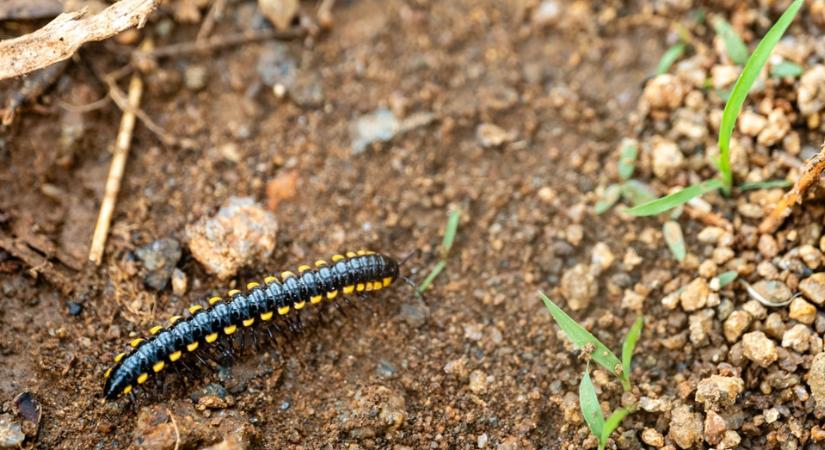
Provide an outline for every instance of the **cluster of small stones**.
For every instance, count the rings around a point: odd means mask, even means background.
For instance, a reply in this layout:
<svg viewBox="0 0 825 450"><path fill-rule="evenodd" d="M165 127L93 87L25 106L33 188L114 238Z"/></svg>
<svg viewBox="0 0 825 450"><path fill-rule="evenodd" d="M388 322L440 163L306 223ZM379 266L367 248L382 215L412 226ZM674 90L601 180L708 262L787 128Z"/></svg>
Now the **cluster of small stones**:
<svg viewBox="0 0 825 450"><path fill-rule="evenodd" d="M717 224L686 234L689 255L679 264L682 274L648 268L637 285L621 288L621 307L648 315L652 337L672 361L665 364L682 365L666 388L657 382L639 384L638 406L641 410L662 415L656 426L645 427L637 436L644 444L657 448L802 448L825 445L825 350L822 337L825 333L825 210L810 205L785 229L767 235L759 232L758 225L783 195L782 189L763 189L740 193L723 201L711 197L695 199L689 207L721 218ZM725 100L719 93L729 92L742 69L729 60L723 42L716 36L710 45L692 43L692 49L665 74L650 78L644 88L634 120L638 134L629 141L639 148L635 177L648 182L660 194L714 175L719 151L716 140ZM756 83L739 119L731 143L731 164L737 183L796 177L805 160L816 154L825 134L825 49L814 35L783 37ZM586 279L599 272L595 247L591 264L572 269L563 276L561 294L585 306L598 290L597 282L573 287L572 279ZM770 67L784 60L805 68L800 78L771 78ZM749 28L759 15L743 7L726 18L737 27ZM815 1L806 20L825 24L825 2ZM621 270L633 270L633 253L617 263ZM658 241L658 249L667 248L659 230L644 231ZM738 279L725 285L719 275L735 271ZM616 275L606 281L608 298L612 298L611 285ZM651 368L663 364L648 357Z"/></svg>

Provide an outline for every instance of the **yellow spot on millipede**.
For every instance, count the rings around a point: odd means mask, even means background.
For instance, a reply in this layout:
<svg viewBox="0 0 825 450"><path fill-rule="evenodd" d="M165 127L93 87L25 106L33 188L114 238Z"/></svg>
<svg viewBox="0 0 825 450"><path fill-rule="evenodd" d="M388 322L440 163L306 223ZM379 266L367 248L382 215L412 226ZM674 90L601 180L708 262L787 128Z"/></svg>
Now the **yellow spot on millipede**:
<svg viewBox="0 0 825 450"><path fill-rule="evenodd" d="M110 377L112 370L112 368L108 368L105 372L104 374L104 378L108 379Z"/></svg>
<svg viewBox="0 0 825 450"><path fill-rule="evenodd" d="M349 286L345 286L342 291L343 291L343 294L348 295L353 293L355 288L354 284Z"/></svg>
<svg viewBox="0 0 825 450"><path fill-rule="evenodd" d="M177 316L172 316L168 321L168 322L170 326L175 324L184 317L180 316L176 315Z"/></svg>
<svg viewBox="0 0 825 450"><path fill-rule="evenodd" d="M214 296L209 299L208 302L210 306L213 306L218 303L222 301L222 298L218 296Z"/></svg>
<svg viewBox="0 0 825 450"><path fill-rule="evenodd" d="M358 256L355 252L349 251L345 253L348 258L353 258L357 256Z"/></svg>
<svg viewBox="0 0 825 450"><path fill-rule="evenodd" d="M271 311L263 313L260 316L262 321L267 321L271 320L273 316L273 312Z"/></svg>
<svg viewBox="0 0 825 450"><path fill-rule="evenodd" d="M136 338L130 342L130 346L134 348L137 348L144 340L141 338Z"/></svg>
<svg viewBox="0 0 825 450"><path fill-rule="evenodd" d="M122 361L126 354L124 353L119 353L119 354L115 356L114 360L116 363L120 363Z"/></svg>
<svg viewBox="0 0 825 450"><path fill-rule="evenodd" d="M278 281L277 277L273 276L268 276L264 278L264 282L267 284L270 284L274 282Z"/></svg>
<svg viewBox="0 0 825 450"><path fill-rule="evenodd" d="M209 334L205 337L205 341L208 343L213 343L217 340L218 336L218 333L216 332L214 333Z"/></svg>
<svg viewBox="0 0 825 450"><path fill-rule="evenodd" d="M292 277L294 277L296 276L293 272L289 271L285 271L281 273L281 278L284 280L286 280Z"/></svg>
<svg viewBox="0 0 825 450"><path fill-rule="evenodd" d="M300 273L302 273L312 269L311 268L309 265L302 265L298 267L299 274Z"/></svg>
<svg viewBox="0 0 825 450"><path fill-rule="evenodd" d="M317 296L312 296L310 299L310 303L312 304L316 304L321 302L323 297L321 296L323 295L315 295Z"/></svg>
<svg viewBox="0 0 825 450"><path fill-rule="evenodd" d="M169 360L172 362L174 362L180 359L182 355L182 352L180 351L175 351L169 355Z"/></svg>
<svg viewBox="0 0 825 450"><path fill-rule="evenodd" d="M159 333L164 328L161 326L154 326L149 330L150 334L155 335Z"/></svg>
<svg viewBox="0 0 825 450"><path fill-rule="evenodd" d="M383 286L385 287L389 286L392 282L393 281L392 277L387 277L383 279Z"/></svg>
<svg viewBox="0 0 825 450"><path fill-rule="evenodd" d="M363 256L367 254L368 253L364 250L359 250L355 253L359 256Z"/></svg>
<svg viewBox="0 0 825 450"><path fill-rule="evenodd" d="M289 306L286 306L278 308L278 311L279 315L286 315L289 311Z"/></svg>
<svg viewBox="0 0 825 450"><path fill-rule="evenodd" d="M188 310L190 314L194 314L199 311L203 309L202 306L198 305L191 305L188 309Z"/></svg>
<svg viewBox="0 0 825 450"><path fill-rule="evenodd" d="M132 387L130 384L123 389L123 395L127 395L132 391Z"/></svg>
<svg viewBox="0 0 825 450"><path fill-rule="evenodd" d="M322 267L327 266L327 265L326 261L322 260L318 260L314 263L316 267Z"/></svg>
<svg viewBox="0 0 825 450"><path fill-rule="evenodd" d="M234 333L237 329L236 325L231 325L229 326L224 328L224 332L226 335L230 335Z"/></svg>
<svg viewBox="0 0 825 450"><path fill-rule="evenodd" d="M293 305L294 309L299 310L305 307L305 301L300 301L302 302L297 302Z"/></svg>
<svg viewBox="0 0 825 450"><path fill-rule="evenodd" d="M328 292L326 295L327 299L332 300L336 298L338 293L337 289L332 291Z"/></svg>
<svg viewBox="0 0 825 450"><path fill-rule="evenodd" d="M358 283L356 286L356 291L361 292L363 292L365 289L365 285L362 283Z"/></svg>
<svg viewBox="0 0 825 450"><path fill-rule="evenodd" d="M255 282L249 282L246 287L248 291L259 286L259 283Z"/></svg>
<svg viewBox="0 0 825 450"><path fill-rule="evenodd" d="M340 254L335 254L337 255L332 256L331 260L334 262L338 262L343 260L346 258L345 256Z"/></svg>
<svg viewBox="0 0 825 450"><path fill-rule="evenodd" d="M254 318L243 320L242 323L244 327L248 327L254 324L255 320Z"/></svg>
<svg viewBox="0 0 825 450"><path fill-rule="evenodd" d="M187 345L187 349L189 352L193 352L194 351L199 347L199 343L196 341L197 342L193 342Z"/></svg>
<svg viewBox="0 0 825 450"><path fill-rule="evenodd" d="M372 282L368 281L367 281L365 285L365 287L364 291L372 291L373 287L373 286Z"/></svg>
<svg viewBox="0 0 825 450"><path fill-rule="evenodd" d="M149 376L147 373L141 373L137 378L137 382L138 384L142 384L146 382L148 380Z"/></svg>
<svg viewBox="0 0 825 450"><path fill-rule="evenodd" d="M228 291L227 295L230 297L234 297L235 295L240 294L240 290L235 289L231 289L233 290Z"/></svg>
<svg viewBox="0 0 825 450"><path fill-rule="evenodd" d="M157 373L158 372L159 372L164 369L165 364L163 361L159 361L153 365L153 371Z"/></svg>

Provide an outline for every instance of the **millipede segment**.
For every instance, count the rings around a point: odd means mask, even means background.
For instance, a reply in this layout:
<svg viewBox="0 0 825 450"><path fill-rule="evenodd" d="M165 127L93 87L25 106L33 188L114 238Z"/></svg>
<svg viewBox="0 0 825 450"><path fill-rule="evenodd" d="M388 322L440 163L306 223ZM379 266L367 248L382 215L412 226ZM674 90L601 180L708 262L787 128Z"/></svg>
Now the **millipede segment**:
<svg viewBox="0 0 825 450"><path fill-rule="evenodd" d="M385 255L365 250L332 256L330 264L320 259L312 265L300 265L296 273L288 271L282 272L279 277L273 276L264 277L263 284L249 282L245 292L235 289L229 291L225 298L216 296L207 299L208 307L195 304L188 308L188 316L172 316L165 327L158 325L150 329L148 337L135 339L130 342L128 351L115 356L115 365L105 372L104 394L109 400L131 393L136 386L146 383L152 375L159 374L173 363L180 361L188 354L208 348L223 336L231 336L240 330L254 327L258 324L272 323L274 318L294 314L308 306L335 300L340 295L378 291L392 284L398 277L399 268L397 262Z"/></svg>

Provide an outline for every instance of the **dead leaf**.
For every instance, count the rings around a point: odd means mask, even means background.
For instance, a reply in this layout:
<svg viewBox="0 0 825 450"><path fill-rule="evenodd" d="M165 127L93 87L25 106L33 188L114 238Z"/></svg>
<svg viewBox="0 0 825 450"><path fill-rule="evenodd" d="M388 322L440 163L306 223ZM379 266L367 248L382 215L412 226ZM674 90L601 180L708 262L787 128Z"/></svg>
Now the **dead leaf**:
<svg viewBox="0 0 825 450"><path fill-rule="evenodd" d="M283 31L288 29L299 8L299 4L298 0L258 0L259 7L263 13L278 30Z"/></svg>

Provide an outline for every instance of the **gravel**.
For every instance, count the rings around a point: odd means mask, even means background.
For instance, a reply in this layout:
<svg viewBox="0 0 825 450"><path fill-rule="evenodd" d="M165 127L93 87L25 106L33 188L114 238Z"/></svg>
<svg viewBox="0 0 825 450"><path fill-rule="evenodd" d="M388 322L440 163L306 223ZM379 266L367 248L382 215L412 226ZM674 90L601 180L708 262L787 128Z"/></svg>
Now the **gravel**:
<svg viewBox="0 0 825 450"><path fill-rule="evenodd" d="M180 245L177 240L169 238L163 238L155 241L136 250L135 253L142 263L147 272L143 280L145 285L157 291L163 290L167 285L177 263L180 259L182 254Z"/></svg>
<svg viewBox="0 0 825 450"><path fill-rule="evenodd" d="M821 273L816 273L805 279L799 283L799 291L809 300L820 306L825 305L825 272L819 272Z"/></svg>
<svg viewBox="0 0 825 450"><path fill-rule="evenodd" d="M761 331L754 331L745 334L742 339L743 351L744 356L756 364L761 367L768 367L778 359L777 349L775 343L770 339Z"/></svg>

